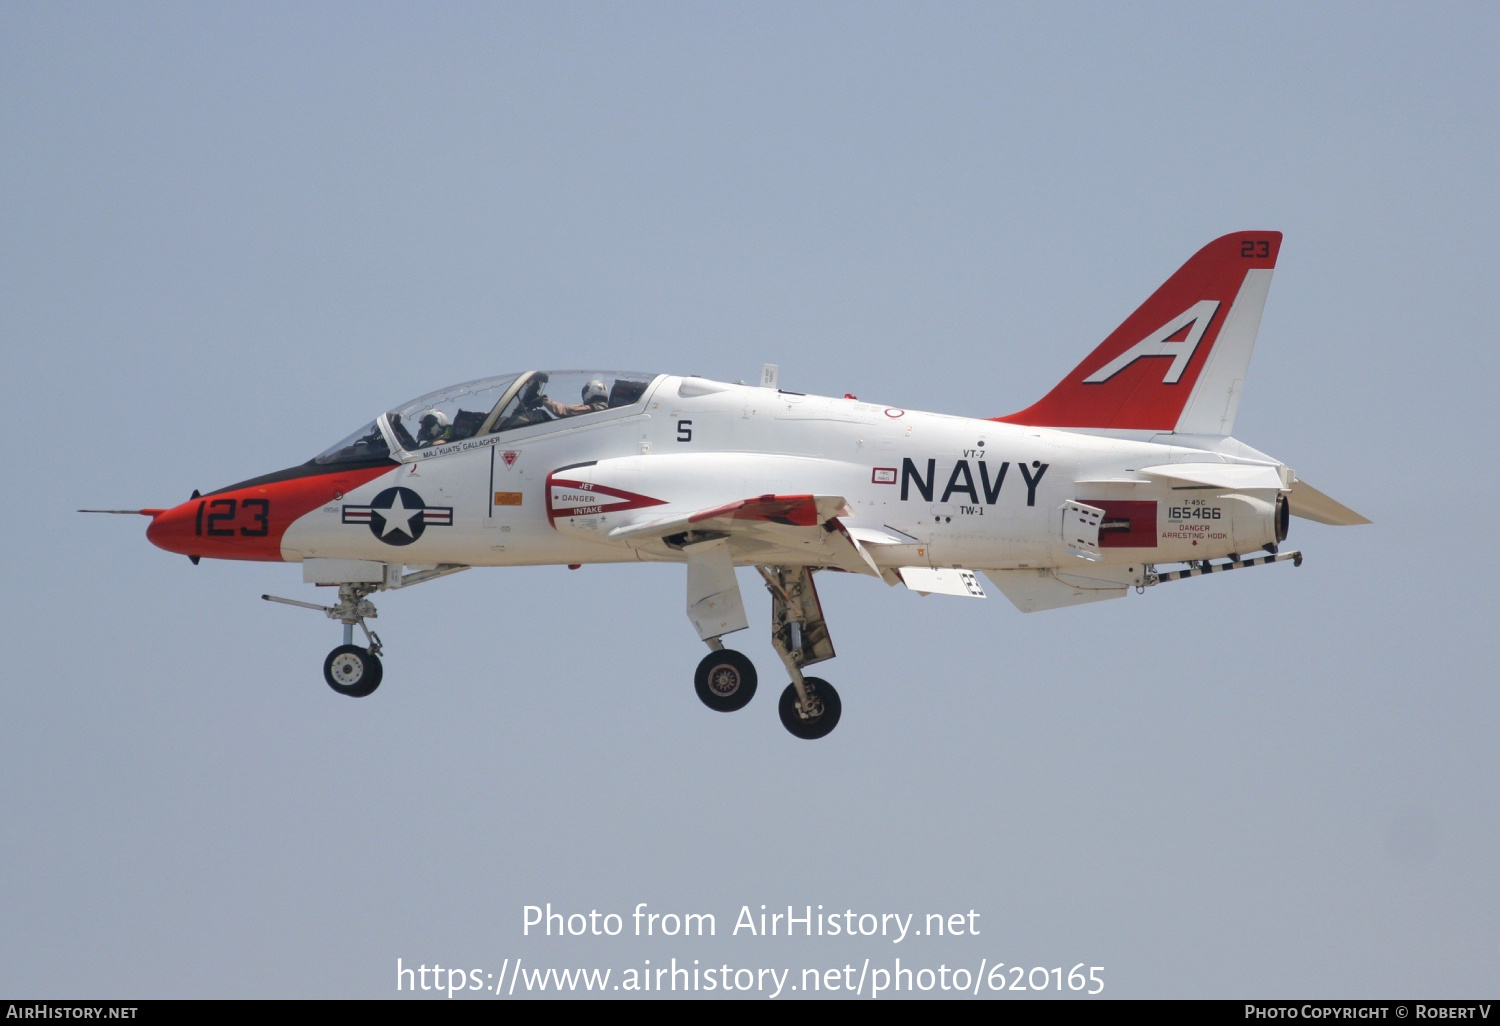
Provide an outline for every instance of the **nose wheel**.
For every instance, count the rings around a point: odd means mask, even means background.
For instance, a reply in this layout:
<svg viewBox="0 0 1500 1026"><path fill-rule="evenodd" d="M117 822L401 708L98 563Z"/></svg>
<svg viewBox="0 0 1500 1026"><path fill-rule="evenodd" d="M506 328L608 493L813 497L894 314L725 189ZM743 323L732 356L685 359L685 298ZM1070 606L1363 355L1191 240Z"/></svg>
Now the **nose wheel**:
<svg viewBox="0 0 1500 1026"><path fill-rule="evenodd" d="M383 677L383 665L378 655L368 649L351 644L344 644L331 651L325 661L323 669L325 680L335 692L350 697L366 697L377 689Z"/></svg>
<svg viewBox="0 0 1500 1026"><path fill-rule="evenodd" d="M329 617L343 622L343 644L331 651L325 660L323 670L325 681L336 693L351 697L366 697L377 689L383 677L383 668L380 658L382 647L378 634L370 630L365 621L377 615L375 608L366 596L377 589L377 585L369 583L339 585L340 602L336 605L328 606L262 594L264 600L322 611ZM353 632L356 625L362 630L368 642L368 647L353 645Z"/></svg>

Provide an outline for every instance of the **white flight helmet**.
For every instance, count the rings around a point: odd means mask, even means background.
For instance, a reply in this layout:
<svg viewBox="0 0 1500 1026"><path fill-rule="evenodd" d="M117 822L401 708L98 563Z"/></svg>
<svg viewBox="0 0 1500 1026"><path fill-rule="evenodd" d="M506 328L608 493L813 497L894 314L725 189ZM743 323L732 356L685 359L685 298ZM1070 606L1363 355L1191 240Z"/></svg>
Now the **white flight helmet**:
<svg viewBox="0 0 1500 1026"><path fill-rule="evenodd" d="M422 440L435 439L441 436L451 423L450 419L447 414L440 410L434 408L423 414L419 422L418 438Z"/></svg>
<svg viewBox="0 0 1500 1026"><path fill-rule="evenodd" d="M582 390L582 399L585 404L597 399L607 399L608 391L603 382L598 379L592 379L585 384Z"/></svg>

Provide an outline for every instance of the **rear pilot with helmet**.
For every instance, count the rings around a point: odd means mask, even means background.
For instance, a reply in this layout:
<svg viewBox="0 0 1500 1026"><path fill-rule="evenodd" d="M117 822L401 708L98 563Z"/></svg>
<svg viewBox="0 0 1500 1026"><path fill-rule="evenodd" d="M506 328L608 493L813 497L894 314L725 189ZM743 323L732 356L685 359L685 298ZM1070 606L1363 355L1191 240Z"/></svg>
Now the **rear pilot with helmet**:
<svg viewBox="0 0 1500 1026"><path fill-rule="evenodd" d="M582 403L577 405L567 405L551 399L545 399L543 404L550 413L560 418L601 411L608 408L608 390L600 379L590 379L581 390Z"/></svg>

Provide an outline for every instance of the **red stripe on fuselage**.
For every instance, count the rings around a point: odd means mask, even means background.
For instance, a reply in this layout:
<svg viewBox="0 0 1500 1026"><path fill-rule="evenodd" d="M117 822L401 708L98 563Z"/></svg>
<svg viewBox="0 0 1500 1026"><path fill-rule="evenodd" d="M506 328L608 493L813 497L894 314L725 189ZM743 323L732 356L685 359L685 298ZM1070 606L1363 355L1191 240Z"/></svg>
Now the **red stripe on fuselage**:
<svg viewBox="0 0 1500 1026"><path fill-rule="evenodd" d="M289 525L307 513L392 470L394 464L293 477L221 491L189 501L155 516L147 530L148 541L170 552L212 558L269 561L283 561L281 542Z"/></svg>

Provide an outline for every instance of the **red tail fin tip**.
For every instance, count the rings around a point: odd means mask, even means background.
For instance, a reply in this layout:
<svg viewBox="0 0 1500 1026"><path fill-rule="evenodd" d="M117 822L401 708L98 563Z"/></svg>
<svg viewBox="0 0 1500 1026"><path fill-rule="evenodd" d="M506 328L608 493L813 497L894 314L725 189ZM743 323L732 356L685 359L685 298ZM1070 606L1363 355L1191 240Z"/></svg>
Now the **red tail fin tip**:
<svg viewBox="0 0 1500 1026"><path fill-rule="evenodd" d="M1036 426L1138 429L1199 434L1230 434L1282 235L1278 232L1249 230L1216 238L1192 257L1044 398L1025 410L996 420Z"/></svg>

